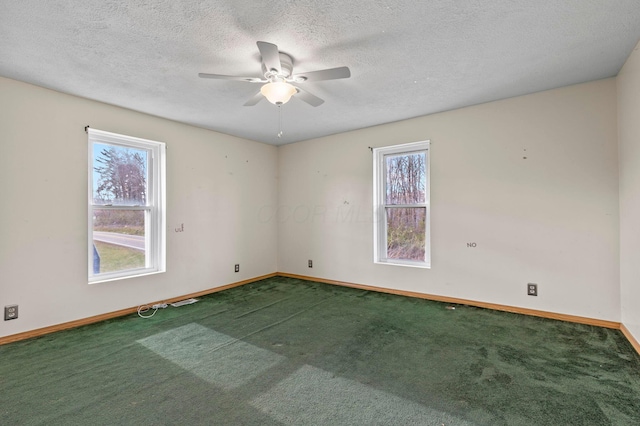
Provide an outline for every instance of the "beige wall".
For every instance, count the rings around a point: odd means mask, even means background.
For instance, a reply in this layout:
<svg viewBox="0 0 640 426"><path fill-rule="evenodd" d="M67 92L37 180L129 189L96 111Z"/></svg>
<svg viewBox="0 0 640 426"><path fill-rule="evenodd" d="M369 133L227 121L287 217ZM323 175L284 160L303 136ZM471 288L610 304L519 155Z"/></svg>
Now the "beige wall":
<svg viewBox="0 0 640 426"><path fill-rule="evenodd" d="M640 342L640 42L628 59L617 78L618 117L620 184L620 242L621 270L621 308L622 322L634 336L636 340Z"/></svg>
<svg viewBox="0 0 640 426"><path fill-rule="evenodd" d="M0 337L203 290L277 271L277 224L259 219L260 206L275 204L277 199L277 148L87 100L0 77L0 305L18 304L20 317L16 320L0 322ZM83 129L85 125L102 130L165 142L167 147L167 273L92 285L87 285L87 136ZM241 263L241 273L233 273L234 263ZM175 233L182 223L185 232Z"/></svg>
<svg viewBox="0 0 640 426"><path fill-rule="evenodd" d="M623 321L638 336L637 303L640 297L631 268L639 262L626 251L623 231L623 263L619 269L619 218L637 217L633 196L623 194L636 191L635 167L624 151L637 149L638 126L630 117L638 114L638 94L638 57L633 55L618 82L618 105L615 78L583 84L279 147L261 144L0 78L0 201L0 304L20 304L20 320L0 322L0 337L202 290L278 271L389 288L449 296L620 322L620 270L623 276ZM86 238L87 142L84 126L166 142L168 174L167 273L95 285L87 285ZM431 139L432 265L431 270L372 264L372 157L368 148L424 140ZM618 213L618 128L621 138L622 185L622 212ZM539 283L539 297L526 296L526 283ZM241 273L233 274L233 263L241 263ZM314 269L307 268L307 259L314 259ZM184 233L174 232L184 222ZM618 124L616 106L622 109Z"/></svg>
<svg viewBox="0 0 640 426"><path fill-rule="evenodd" d="M279 223L279 271L395 289L427 293L615 321L620 321L616 88L615 78L587 83L284 146L279 148L279 210L270 213ZM431 139L432 265L431 270L372 264L372 157L368 147L377 147ZM526 296L527 282L539 283L539 297ZM313 270L307 267L308 258L314 261ZM467 243L476 243L478 247L468 248Z"/></svg>

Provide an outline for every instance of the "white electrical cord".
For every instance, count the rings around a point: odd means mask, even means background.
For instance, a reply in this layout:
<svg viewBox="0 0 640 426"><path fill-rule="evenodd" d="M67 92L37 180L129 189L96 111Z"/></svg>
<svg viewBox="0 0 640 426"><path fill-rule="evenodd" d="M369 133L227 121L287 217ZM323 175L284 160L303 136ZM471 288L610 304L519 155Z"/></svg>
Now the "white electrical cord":
<svg viewBox="0 0 640 426"><path fill-rule="evenodd" d="M140 305L137 310L138 315L142 318L150 318L154 316L158 309L163 309L168 307L167 303L161 302L163 303L158 303L151 306L151 308L147 305ZM171 303L171 306L178 307L198 302L198 299L191 298L177 302ZM142 315L151 309L155 310L149 315Z"/></svg>
<svg viewBox="0 0 640 426"><path fill-rule="evenodd" d="M149 318L153 317L159 308L166 308L168 305L164 303L160 303L162 304L156 304L151 307L151 308L147 305L143 305L139 306L137 311L138 315L142 318ZM149 315L143 315L143 313L145 313L149 311L151 309L154 309L153 313Z"/></svg>

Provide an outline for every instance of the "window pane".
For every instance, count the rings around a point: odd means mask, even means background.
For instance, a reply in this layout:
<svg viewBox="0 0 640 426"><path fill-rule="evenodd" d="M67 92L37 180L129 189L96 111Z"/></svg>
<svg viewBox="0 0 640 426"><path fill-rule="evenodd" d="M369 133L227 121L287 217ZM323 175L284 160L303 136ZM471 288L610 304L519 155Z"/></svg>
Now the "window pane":
<svg viewBox="0 0 640 426"><path fill-rule="evenodd" d="M146 267L145 232L145 210L116 210L95 208L93 222L93 235L94 253L93 270L95 274L141 268Z"/></svg>
<svg viewBox="0 0 640 426"><path fill-rule="evenodd" d="M146 205L147 201L147 186L148 156L146 150L101 143L93 143L93 204L98 205L125 205L129 206Z"/></svg>
<svg viewBox="0 0 640 426"><path fill-rule="evenodd" d="M392 155L385 156L386 176L386 200L385 204L407 204L424 203L426 199L426 156L424 152L419 153Z"/></svg>
<svg viewBox="0 0 640 426"><path fill-rule="evenodd" d="M426 208L422 207L414 208L386 208L387 226L387 259L406 260L425 261L425 240Z"/></svg>

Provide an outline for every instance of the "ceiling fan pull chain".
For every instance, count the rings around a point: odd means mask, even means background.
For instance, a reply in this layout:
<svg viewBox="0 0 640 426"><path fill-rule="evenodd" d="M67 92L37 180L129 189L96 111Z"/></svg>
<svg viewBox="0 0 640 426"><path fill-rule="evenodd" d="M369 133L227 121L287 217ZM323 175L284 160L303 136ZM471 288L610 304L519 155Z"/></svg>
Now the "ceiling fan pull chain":
<svg viewBox="0 0 640 426"><path fill-rule="evenodd" d="M281 138L283 133L282 128L282 105L278 105L279 123L279 131L277 135L278 138Z"/></svg>

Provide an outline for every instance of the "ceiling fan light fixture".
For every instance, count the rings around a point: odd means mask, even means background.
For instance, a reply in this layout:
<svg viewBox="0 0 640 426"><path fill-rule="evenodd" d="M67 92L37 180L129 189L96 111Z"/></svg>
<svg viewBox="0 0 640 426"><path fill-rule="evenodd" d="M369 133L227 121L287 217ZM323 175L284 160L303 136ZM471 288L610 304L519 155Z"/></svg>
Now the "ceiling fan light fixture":
<svg viewBox="0 0 640 426"><path fill-rule="evenodd" d="M261 87L260 91L267 99L270 103L277 105L281 105L287 103L290 99L297 91L294 86L288 83L279 81L281 82L271 82L266 84Z"/></svg>

